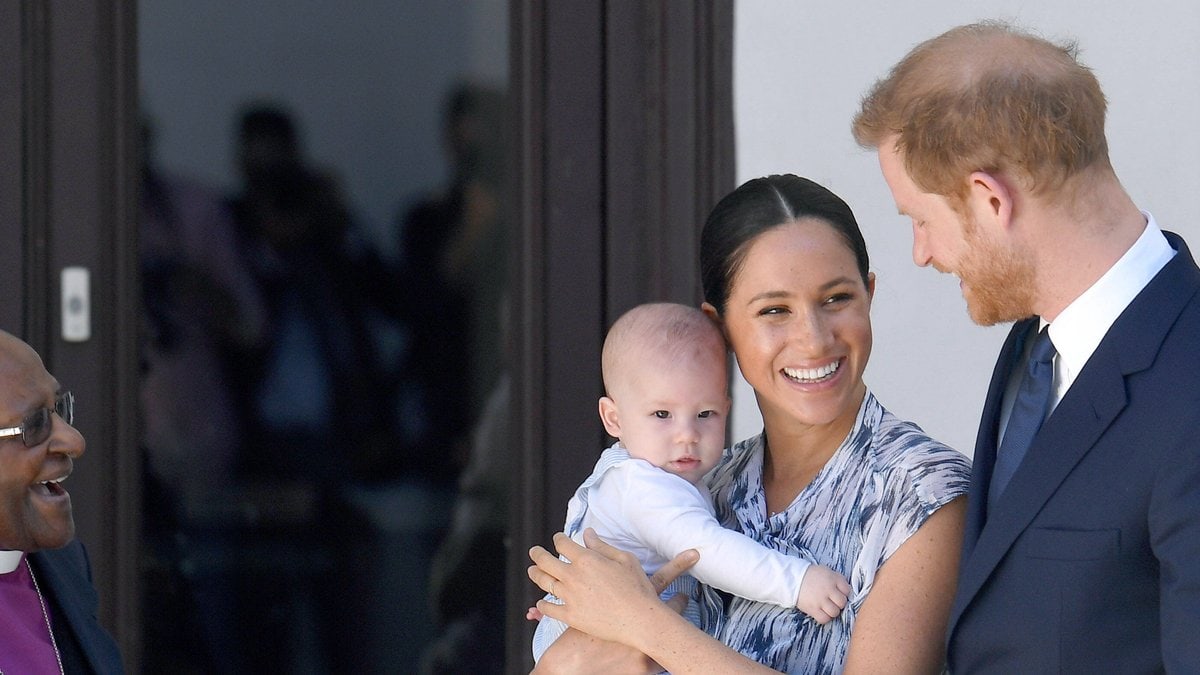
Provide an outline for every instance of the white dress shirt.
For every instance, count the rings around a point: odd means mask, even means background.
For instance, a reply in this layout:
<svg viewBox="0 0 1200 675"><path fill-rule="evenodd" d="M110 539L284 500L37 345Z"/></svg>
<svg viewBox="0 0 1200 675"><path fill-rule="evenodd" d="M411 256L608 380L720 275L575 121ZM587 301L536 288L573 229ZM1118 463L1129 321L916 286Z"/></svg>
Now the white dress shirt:
<svg viewBox="0 0 1200 675"><path fill-rule="evenodd" d="M1053 411L1069 389L1117 318L1177 252L1170 246L1150 213L1142 210L1147 222L1143 233L1118 261L1088 289L1066 307L1049 326L1049 334L1057 353L1054 359L1054 380L1048 414ZM1001 442L1022 377L1011 377L1008 383L1003 404L998 447ZM1020 363L1026 364L1032 343L1029 339ZM1041 327L1048 325L1042 320Z"/></svg>
<svg viewBox="0 0 1200 675"><path fill-rule="evenodd" d="M0 574L7 574L13 572L21 562L24 552L20 551L4 550L0 550Z"/></svg>

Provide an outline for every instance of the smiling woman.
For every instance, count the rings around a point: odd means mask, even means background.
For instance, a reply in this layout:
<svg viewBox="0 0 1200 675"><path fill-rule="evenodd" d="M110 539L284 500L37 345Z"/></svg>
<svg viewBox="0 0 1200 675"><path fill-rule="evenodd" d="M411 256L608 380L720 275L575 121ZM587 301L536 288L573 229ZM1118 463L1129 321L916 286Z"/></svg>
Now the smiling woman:
<svg viewBox="0 0 1200 675"><path fill-rule="evenodd" d="M535 546L530 577L545 590L552 584L565 605L539 605L545 612L594 637L619 642L651 657L672 673L748 670L756 663L788 672L933 672L943 664L942 640L955 580L969 462L963 455L929 438L916 426L893 417L869 392L862 378L871 350L870 306L875 291L865 246L852 212L839 197L807 179L786 175L751 180L723 199L713 210L702 233L701 262L707 314L719 323L745 377L753 388L764 419L764 433L734 445L706 478L720 523L788 556L808 558L850 579L849 602L841 615L823 626L796 610L704 589L705 627L721 644L684 625L660 604L648 602L646 584L615 549L588 550L555 540L572 565L562 565L548 552ZM546 670L569 670L579 659L593 664L612 652L570 632L545 655Z"/></svg>
<svg viewBox="0 0 1200 675"><path fill-rule="evenodd" d="M826 447L832 451L849 430L866 390L862 378L869 357L872 338L869 312L875 277L857 274L854 261L837 232L822 219L804 218L767 230L746 244L743 259L722 311L708 304L709 312L721 319L742 373L754 391L767 427L786 428L800 425L829 435ZM779 509L791 501L791 495L780 495ZM828 457L815 457L818 469ZM806 485L812 474L798 477ZM840 250L842 255L827 255Z"/></svg>

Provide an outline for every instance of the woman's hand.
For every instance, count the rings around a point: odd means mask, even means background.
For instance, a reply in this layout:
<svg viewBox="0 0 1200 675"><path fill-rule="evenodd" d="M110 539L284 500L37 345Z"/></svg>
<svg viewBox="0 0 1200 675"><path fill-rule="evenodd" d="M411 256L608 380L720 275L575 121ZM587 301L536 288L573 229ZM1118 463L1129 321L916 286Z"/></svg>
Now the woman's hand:
<svg viewBox="0 0 1200 675"><path fill-rule="evenodd" d="M535 564L527 569L530 579L543 590L556 596L564 602L560 605L540 600L536 607L545 615L559 620L594 637L633 646L646 634L646 629L663 606L659 599L660 591L699 560L699 554L694 550L684 551L648 579L634 555L606 544L590 528L584 531L585 549L560 532L554 535L554 545L559 554L572 562L567 563L540 546L533 547L528 554ZM687 598L680 598L682 607Z"/></svg>
<svg viewBox="0 0 1200 675"><path fill-rule="evenodd" d="M554 535L555 548L572 563L566 563L539 546L529 550L535 565L528 569L529 578L545 591L560 597L564 605L539 600L538 610L571 626L544 654L535 672L592 673L656 673L664 668L677 675L696 673L773 673L702 632L678 614L688 599L680 596L672 598L671 607L659 601L658 593L700 559L697 551L690 549L681 553L648 579L634 556L604 543L590 528L583 533L587 548L580 546L561 533Z"/></svg>
<svg viewBox="0 0 1200 675"><path fill-rule="evenodd" d="M657 599L661 590L698 560L698 555L693 549L681 554L648 579L634 556L606 544L590 528L583 534L589 548L581 547L561 533L554 535L555 548L564 556L583 565L567 564L541 546L530 549L530 557L536 564L528 569L528 576L546 592L552 592L570 606L540 601L534 611L546 610L547 615L574 626L578 616L593 616L601 622L614 618L609 603L592 604L597 594L604 596L603 584L612 584L630 591L635 602L662 605ZM535 673L660 673L663 669L650 658L633 647L599 638L571 627L551 645L538 662ZM675 596L668 603L674 612L681 612L687 602L687 597ZM616 617L617 623L629 620Z"/></svg>

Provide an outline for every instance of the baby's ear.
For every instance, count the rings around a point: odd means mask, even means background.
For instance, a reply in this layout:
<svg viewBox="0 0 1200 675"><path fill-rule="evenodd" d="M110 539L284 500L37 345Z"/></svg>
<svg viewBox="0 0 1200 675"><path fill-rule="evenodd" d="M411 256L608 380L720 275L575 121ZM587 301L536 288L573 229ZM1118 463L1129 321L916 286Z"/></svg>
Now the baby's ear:
<svg viewBox="0 0 1200 675"><path fill-rule="evenodd" d="M621 433L620 429L619 412L616 403L611 398L604 396L599 399L599 415L607 433L614 438L619 438Z"/></svg>

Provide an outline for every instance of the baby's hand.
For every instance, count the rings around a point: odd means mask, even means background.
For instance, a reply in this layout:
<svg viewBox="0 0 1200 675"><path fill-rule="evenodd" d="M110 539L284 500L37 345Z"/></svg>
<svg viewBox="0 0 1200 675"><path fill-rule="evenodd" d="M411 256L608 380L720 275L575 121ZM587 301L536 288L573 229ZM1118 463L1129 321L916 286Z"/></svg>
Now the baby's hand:
<svg viewBox="0 0 1200 675"><path fill-rule="evenodd" d="M530 607L527 611L526 615L526 619L532 621L540 621L544 615L535 607Z"/></svg>
<svg viewBox="0 0 1200 675"><path fill-rule="evenodd" d="M812 564L804 574L796 604L797 608L814 618L820 624L825 624L837 617L846 606L851 588L846 579L829 568L822 565Z"/></svg>

